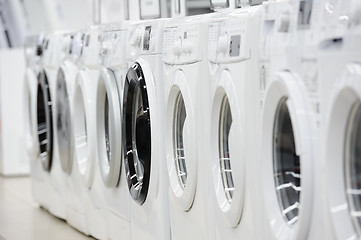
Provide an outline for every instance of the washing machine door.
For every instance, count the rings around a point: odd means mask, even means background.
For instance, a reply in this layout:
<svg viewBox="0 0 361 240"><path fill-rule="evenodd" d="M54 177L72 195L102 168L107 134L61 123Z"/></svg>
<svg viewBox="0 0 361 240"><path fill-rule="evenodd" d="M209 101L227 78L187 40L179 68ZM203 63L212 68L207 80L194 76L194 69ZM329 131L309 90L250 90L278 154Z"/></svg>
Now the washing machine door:
<svg viewBox="0 0 361 240"><path fill-rule="evenodd" d="M328 211L330 212L334 230L338 239L359 239L361 236L361 147L361 63L350 63L347 66L331 93L330 106L327 110L325 127L326 126L324 161L325 170L329 205Z"/></svg>
<svg viewBox="0 0 361 240"><path fill-rule="evenodd" d="M121 112L120 95L118 90L117 75L116 71L106 68L101 71L98 84L97 97L97 122L98 150L100 169L104 184L108 187L116 187L119 181L121 169L121 135L122 130L121 121Z"/></svg>
<svg viewBox="0 0 361 240"><path fill-rule="evenodd" d="M218 204L220 212L230 227L236 227L240 221L243 209L243 205L245 192L245 161L246 143L244 123L241 114L245 115L245 112L240 113L241 108L237 97L243 97L236 95L235 88L232 77L228 70L223 70L219 76L217 86L213 94L213 98L211 116L211 145L210 149L211 153L211 166L213 182L213 188Z"/></svg>
<svg viewBox="0 0 361 240"><path fill-rule="evenodd" d="M194 110L195 104L192 100L187 78L184 72L180 70L177 70L174 75L171 86L168 93L166 119L166 138L165 142L167 163L170 187L173 193L174 198L182 209L185 211L189 211L193 203L196 191L197 181L198 160L197 155L197 137Z"/></svg>
<svg viewBox="0 0 361 240"><path fill-rule="evenodd" d="M97 146L96 145L97 141L96 132L97 127L96 124L96 118L94 104L95 94L93 87L93 82L97 80L99 73L98 71L85 71L81 70L77 76L74 92L73 106L74 142L74 156L78 165L78 169L87 188L90 189L92 186L94 178L94 172Z"/></svg>
<svg viewBox="0 0 361 240"><path fill-rule="evenodd" d="M64 172L70 174L72 169L72 150L73 143L72 132L72 125L70 105L69 95L68 93L65 76L63 69L59 67L56 83L56 125L57 137L58 143L59 155L61 166Z"/></svg>
<svg viewBox="0 0 361 240"><path fill-rule="evenodd" d="M124 162L129 190L133 199L140 204L143 204L146 199L148 193L151 167L151 126L150 111L147 87L141 64L136 63L128 70L125 81L123 100L123 136L124 158Z"/></svg>
<svg viewBox="0 0 361 240"><path fill-rule="evenodd" d="M266 91L262 120L262 131L261 160L264 167L263 172L264 196L267 196L266 203L266 208L270 224L276 236L281 233L288 238L296 237L307 238L312 207L312 162L316 159L313 159L312 147L312 135L309 112L306 100L299 84L300 80L290 73L282 72L277 74L276 80L272 82Z"/></svg>
<svg viewBox="0 0 361 240"><path fill-rule="evenodd" d="M52 102L48 80L45 71L41 71L38 75L37 80L37 115L37 132L39 147L39 157L42 163L44 170L50 172L52 164L53 144L53 130L52 107Z"/></svg>

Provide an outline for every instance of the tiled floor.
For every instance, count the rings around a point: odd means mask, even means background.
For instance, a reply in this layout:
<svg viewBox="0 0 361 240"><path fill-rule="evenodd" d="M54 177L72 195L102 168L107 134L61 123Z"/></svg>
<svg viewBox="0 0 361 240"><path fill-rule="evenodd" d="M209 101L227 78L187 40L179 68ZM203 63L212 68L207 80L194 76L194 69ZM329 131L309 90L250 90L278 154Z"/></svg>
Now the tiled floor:
<svg viewBox="0 0 361 240"><path fill-rule="evenodd" d="M34 239L38 240L75 239L92 239L72 228L63 221L54 217L46 211L38 207L36 203L33 201L31 193L31 181L29 177L13 178L4 178L0 176L0 240L13 240Z"/></svg>

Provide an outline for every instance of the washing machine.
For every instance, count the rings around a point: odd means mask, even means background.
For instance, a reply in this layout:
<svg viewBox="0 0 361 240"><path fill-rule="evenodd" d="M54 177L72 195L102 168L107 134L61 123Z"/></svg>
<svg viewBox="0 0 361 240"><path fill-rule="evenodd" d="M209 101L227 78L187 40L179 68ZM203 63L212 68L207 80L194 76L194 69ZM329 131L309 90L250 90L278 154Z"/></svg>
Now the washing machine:
<svg viewBox="0 0 361 240"><path fill-rule="evenodd" d="M39 62L40 58L37 54L37 43L40 36L31 36L26 39L24 44L26 64L26 68L24 80L24 102L23 104L25 117L24 122L26 149L30 161L35 160L36 158L36 137L35 118L36 114L35 103L37 87L37 75L39 71Z"/></svg>
<svg viewBox="0 0 361 240"><path fill-rule="evenodd" d="M89 234L89 229L87 225L86 208L85 202L87 198L87 189L83 183L82 176L80 172L78 162L74 160L74 137L73 120L74 122L73 102L74 88L76 77L80 67L80 58L83 48L84 34L83 30L63 35L63 44L61 49L65 56L61 64L57 70L56 80L55 109L54 117L55 121L54 135L57 141L59 161L61 166L61 175L65 185L64 196L68 196L64 200L67 214L66 219L69 224L81 232L87 235Z"/></svg>
<svg viewBox="0 0 361 240"><path fill-rule="evenodd" d="M56 92L56 88L55 84L56 80L57 69L61 62L63 56L61 52L62 36L63 32L57 32L45 35L42 41L42 47L39 44L38 53L42 54L40 68L37 78L36 109L37 141L38 155L37 161L33 161L32 166L33 171L37 172L41 171L45 174L44 179L44 185L40 191L48 198L48 202L43 205L52 214L59 218L65 219L66 215L65 206L62 201L63 197L63 191L64 187L61 174L61 169L59 159L57 153L57 142L54 136L55 121L54 120L54 101Z"/></svg>
<svg viewBox="0 0 361 240"><path fill-rule="evenodd" d="M325 112L321 104L321 96L322 90L319 77L318 49L319 45L320 27L320 19L322 12L322 1L294 1L292 6L293 16L290 20L290 28L295 29L293 36L287 51L288 67L289 71L296 75L301 81L301 88L306 94L304 95L308 106L307 114L311 131L309 135L309 140L312 144L312 165L313 169L312 200L312 207L311 226L307 238L310 239L331 239L329 224L329 219L325 217L326 208L324 203L328 200L325 192L324 169L322 165L322 150L321 129L324 124L321 113Z"/></svg>
<svg viewBox="0 0 361 240"><path fill-rule="evenodd" d="M163 27L167 19L133 22L129 27L129 34L127 44L127 53L128 69L123 88L122 139L123 161L130 197L130 203L131 239L170 239L168 196L168 180L164 148L163 130L164 122L164 90L162 56Z"/></svg>
<svg viewBox="0 0 361 240"><path fill-rule="evenodd" d="M89 230L89 234L99 239L107 239L105 219L102 212L105 204L102 192L102 180L100 175L100 171L97 154L96 117L96 89L101 68L100 47L100 31L99 26L92 26L84 32L84 39L83 48L80 54L80 67L75 82L73 100L73 121L72 121L74 132L74 160L81 177L82 183L86 190L86 196L82 202L86 209L86 224Z"/></svg>
<svg viewBox="0 0 361 240"><path fill-rule="evenodd" d="M27 152L29 156L30 166L30 174L32 182L32 194L35 201L42 207L47 208L49 202L48 195L45 190L45 180L46 174L39 159L39 144L37 132L37 99L38 81L38 77L41 67L41 60L43 52L43 48L44 34L40 34L39 36L35 36L34 39L29 41L29 45L26 46L26 53L28 61L25 76L25 90L24 92L26 96L24 99L28 100L29 102L24 103L25 116L26 142Z"/></svg>
<svg viewBox="0 0 361 240"><path fill-rule="evenodd" d="M326 1L326 6L333 6L331 13L329 9L324 9L327 15L333 15L322 29L328 33L337 33L335 34L321 34L319 53L319 76L321 87L321 93L322 125L321 135L322 149L322 163L326 200L323 204L326 208L325 223L329 231L328 239L359 239L361 235L360 228L359 206L360 198L359 173L359 160L361 137L360 123L361 81L361 49L359 44L361 35L361 23L360 18L361 6L359 1L342 2L338 1Z"/></svg>
<svg viewBox="0 0 361 240"><path fill-rule="evenodd" d="M168 192L171 235L171 239L210 239L214 234L212 227L213 215L209 203L210 196L208 186L208 162L204 154L206 150L205 126L206 102L205 97L209 86L205 77L207 66L206 56L207 48L208 23L210 15L198 17L178 18L168 21L165 27L164 32L163 55L163 71L165 110L165 146L165 156L164 163L169 180Z"/></svg>
<svg viewBox="0 0 361 240"><path fill-rule="evenodd" d="M252 101L247 98L250 84L258 78L258 37L260 29L262 6L252 6L228 13L218 14L212 18L209 25L208 44L208 67L210 74L208 100L209 109L205 119L209 119L206 142L207 144L205 152L209 155L205 158L209 163L209 176L211 200L212 204L211 211L214 211L215 229L215 239L261 239L260 232L256 229L262 229L261 220L262 216L258 209L261 204L259 193L254 190L260 187L256 184L259 169L255 163L255 156L251 140L255 130L246 107Z"/></svg>
<svg viewBox="0 0 361 240"><path fill-rule="evenodd" d="M318 110L312 109L313 105L311 96L314 95L317 99L317 94L308 84L308 80L315 81L306 77L303 71L297 72L291 69L291 62L296 56L292 56L290 46L294 37L298 37L297 29L293 23L295 18L302 16L303 8L295 8L295 3L291 1L269 1L263 3L264 9L262 24L259 41L260 67L256 90L254 103L256 111L253 122L255 123L256 144L259 148L254 152L259 162L260 175L258 183L260 187L263 203L260 207L264 215L260 221L264 222L263 239L307 239L310 230L313 208L314 162L318 160L315 153L319 150L316 145L315 133ZM307 65L314 66L312 62ZM262 132L257 132L258 127Z"/></svg>
<svg viewBox="0 0 361 240"><path fill-rule="evenodd" d="M102 65L96 88L96 114L97 136L98 162L100 168L102 187L101 192L105 201L105 205L103 211L107 228L108 239L117 239L120 235L124 239L130 239L130 213L131 209L129 204L130 198L128 191L127 179L122 164L123 145L122 140L122 106L124 82L127 70L126 55L126 46L128 30L128 21L123 23L109 24L101 26L101 47L100 51L101 55Z"/></svg>

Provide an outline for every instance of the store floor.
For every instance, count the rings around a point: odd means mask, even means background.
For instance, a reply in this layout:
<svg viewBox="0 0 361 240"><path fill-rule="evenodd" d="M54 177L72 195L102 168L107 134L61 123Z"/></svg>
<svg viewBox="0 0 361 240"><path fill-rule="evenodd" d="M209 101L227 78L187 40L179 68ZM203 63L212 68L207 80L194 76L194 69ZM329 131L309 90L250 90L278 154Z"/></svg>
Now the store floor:
<svg viewBox="0 0 361 240"><path fill-rule="evenodd" d="M67 225L65 221L59 219L53 216L46 211L38 207L36 203L33 201L31 193L31 181L29 177L13 178L5 178L0 176L0 240L21 240L25 239L29 240L33 239L40 240L73 239L71 240L82 239L94 239L86 236Z"/></svg>

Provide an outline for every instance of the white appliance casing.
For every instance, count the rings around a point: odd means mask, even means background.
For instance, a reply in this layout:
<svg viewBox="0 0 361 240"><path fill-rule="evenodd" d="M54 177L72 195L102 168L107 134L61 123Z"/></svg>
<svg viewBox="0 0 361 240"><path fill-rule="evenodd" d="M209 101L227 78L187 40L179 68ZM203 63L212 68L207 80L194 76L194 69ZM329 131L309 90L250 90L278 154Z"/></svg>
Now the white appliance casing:
<svg viewBox="0 0 361 240"><path fill-rule="evenodd" d="M259 168L263 170L260 184L263 202L261 211L266 214L264 224L263 239L303 239L308 237L310 229L314 205L314 189L315 163L317 159L317 150L319 126L318 110L319 98L317 90L317 82L314 73L314 65L317 61L314 55L305 55L309 53L309 43L310 30L303 31L297 24L300 8L299 1L292 2L288 1L270 1L263 3L264 13L259 41L260 67L260 77L255 81L256 87L256 99L254 100L256 111L254 122L261 127L261 132L256 135L256 145L261 147L255 150L259 160ZM274 175L273 136L275 117L278 105L285 100L292 126L295 148L295 154L299 157L300 165L300 193L299 202L301 206L298 211L296 219L287 219L281 212L281 205L277 196ZM312 88L309 84L314 84L316 89ZM294 47L300 42L300 46Z"/></svg>
<svg viewBox="0 0 361 240"><path fill-rule="evenodd" d="M125 239L131 239L130 228L130 211L129 202L130 200L126 176L123 165L122 146L122 105L124 81L127 69L125 48L128 35L128 22L103 25L101 35L101 49L102 67L99 77L96 92L97 92L96 103L97 111L96 115L97 123L97 129L98 163L100 167L102 187L101 192L105 201L105 205L102 211L106 221L108 239L115 239L121 236ZM111 152L111 156L107 156L107 149L105 141L105 122L104 118L105 108L105 99L108 98L109 134L109 147Z"/></svg>
<svg viewBox="0 0 361 240"><path fill-rule="evenodd" d="M210 124L207 131L208 137L206 153L210 163L208 170L211 174L209 179L212 202L212 209L215 215L215 232L216 239L237 239L241 238L250 239L261 239L260 231L255 230L263 228L260 220L263 216L259 208L261 201L259 194L257 180L260 167L255 155L253 137L258 128L252 118L256 110L252 104L252 91L253 83L259 78L258 65L258 35L260 31L261 13L263 6L243 8L235 11L219 13L212 18L209 28L208 53L210 80L210 86L207 103L211 104L208 108L208 113L206 119L210 119ZM234 186L231 202L227 199L225 188L227 188L222 181L220 159L220 118L222 102L226 96L232 116L232 123L228 137L229 158Z"/></svg>
<svg viewBox="0 0 361 240"><path fill-rule="evenodd" d="M321 131L321 157L320 166L323 170L320 178L324 187L322 194L324 195L323 202L323 225L328 239L357 239L360 237L357 232L351 218L351 211L349 203L347 200L346 179L345 173L347 168L345 162L346 133L352 107L356 103L361 101L361 49L359 44L361 37L361 27L360 16L361 6L359 1L350 1L346 2L338 1L329 1L325 0L320 2L322 11L320 16L323 21L318 25L319 57L319 70L318 75L320 83L321 93L321 120L322 124Z"/></svg>
<svg viewBox="0 0 361 240"><path fill-rule="evenodd" d="M29 40L29 46L26 47L27 65L25 80L25 88L24 95L26 103L24 103L25 115L25 137L27 153L29 157L30 170L30 174L32 181L32 194L35 201L41 206L46 207L49 201L47 192L45 190L45 173L38 158L39 152L39 148L37 132L37 89L38 75L41 68L40 63L41 57L37 53L37 43L43 35L39 36L35 36L33 40Z"/></svg>
<svg viewBox="0 0 361 240"><path fill-rule="evenodd" d="M60 48L64 56L63 60L57 71L57 78L60 71L62 71L64 75L65 87L68 95L66 100L61 98L65 96L60 96L58 100L61 104L65 104L62 108L63 110L68 103L70 108L69 112L60 112L55 103L54 128L54 135L57 146L59 143L59 130L66 132L70 138L67 140L70 142L69 149L65 149L57 152L59 159L58 161L63 165L61 168L61 176L64 182L65 186L63 194L65 197L63 200L66 207L66 219L68 224L87 235L89 235L89 229L87 225L86 214L86 205L82 203L87 199L86 191L86 187L84 186L82 177L80 173L78 164L74 156L74 131L73 127L74 115L73 103L74 89L76 77L79 70L79 59L83 42L83 32L72 32L63 35L63 43ZM65 118L70 117L70 124L65 126L65 129L58 129L59 124L57 118L63 114L70 114L70 116L65 116ZM56 79L57 85L59 84L60 79ZM55 93L59 95L59 90Z"/></svg>
<svg viewBox="0 0 361 240"><path fill-rule="evenodd" d="M80 66L75 82L74 89L73 107L74 111L73 115L74 143L74 160L78 167L81 178L86 194L83 203L86 207L86 223L89 234L99 239L103 239L107 238L105 219L102 212L105 204L102 194L102 181L100 173L97 154L96 133L96 88L100 72L101 60L99 55L100 51L100 41L99 43L100 30L98 26L88 28L85 32L84 42L82 52L79 60Z"/></svg>
<svg viewBox="0 0 361 240"><path fill-rule="evenodd" d="M207 116L206 105L208 105L206 97L209 86L204 75L207 70L206 54L207 48L206 42L208 33L208 23L210 15L200 16L170 20L165 27L163 49L163 75L165 91L165 111L166 115L165 128L165 151L167 171L169 182L168 192L170 217L171 239L210 239L214 236L213 227L213 213L209 205L210 193L210 185L208 179L208 165L205 154L207 150L206 128L208 121L203 117ZM179 147L175 146L174 125L176 103L178 94L182 94L186 112L186 116L182 131L184 157L187 173L186 181L182 183L178 171L177 162Z"/></svg>
<svg viewBox="0 0 361 240"><path fill-rule="evenodd" d="M150 110L151 152L151 160L149 186L145 202L140 204L130 197L131 229L131 239L169 239L171 231L169 225L169 212L167 191L168 187L168 181L163 146L164 146L163 135L164 118L162 114L164 110L164 89L163 76L162 53L163 31L164 25L167 19L157 19L131 23L129 27L129 34L127 43L127 59L128 67L132 67L135 62L139 63L142 69L147 88L147 92ZM146 34L146 26L151 29L148 41L143 41ZM142 48L148 44L148 50Z"/></svg>
<svg viewBox="0 0 361 240"><path fill-rule="evenodd" d="M46 208L54 215L62 219L67 219L65 205L63 199L68 197L68 195L63 195L65 188L64 181L62 177L62 170L61 168L58 154L55 119L55 110L54 106L56 95L56 83L58 68L60 66L63 56L61 48L63 41L63 32L57 32L45 35L43 49L42 48L43 55L41 59L40 71L44 71L48 81L52 106L52 113L53 141L52 160L50 172L45 171L44 188L45 194L47 194L48 202ZM34 162L33 168L35 172L42 171L44 172L39 155L39 150L37 150L38 158L36 162ZM39 149L39 142L37 142L37 149Z"/></svg>

